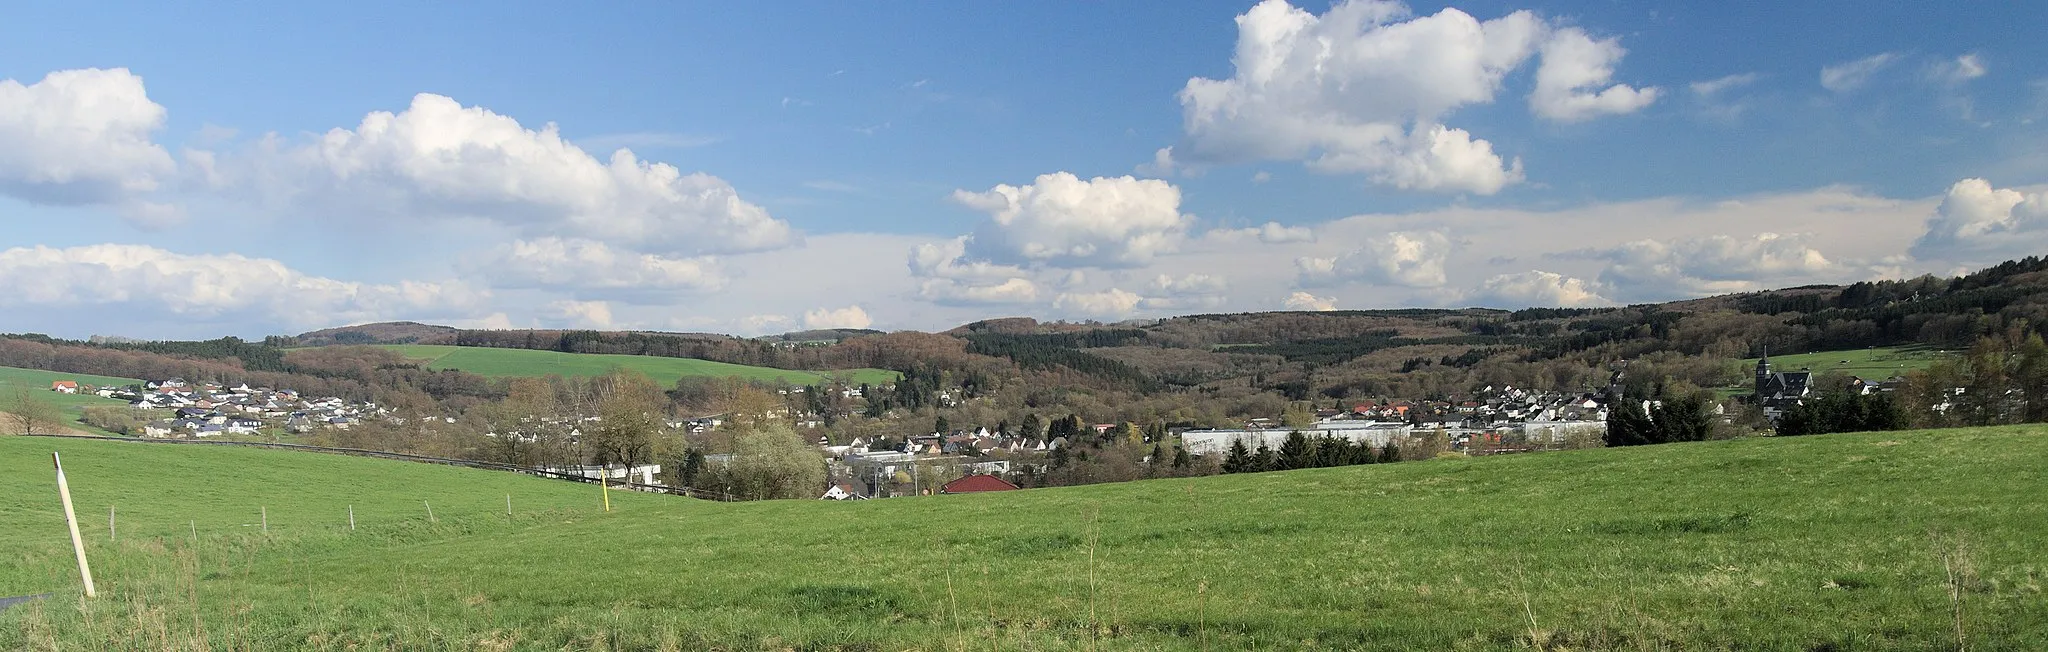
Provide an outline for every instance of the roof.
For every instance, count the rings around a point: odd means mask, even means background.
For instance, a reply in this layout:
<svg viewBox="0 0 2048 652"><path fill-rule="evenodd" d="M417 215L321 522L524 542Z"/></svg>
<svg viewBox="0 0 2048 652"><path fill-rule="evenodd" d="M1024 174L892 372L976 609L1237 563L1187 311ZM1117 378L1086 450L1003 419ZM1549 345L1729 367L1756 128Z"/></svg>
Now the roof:
<svg viewBox="0 0 2048 652"><path fill-rule="evenodd" d="M994 475L984 475L978 474L965 476L947 483L939 491L943 494L952 494L1018 490L1019 487Z"/></svg>

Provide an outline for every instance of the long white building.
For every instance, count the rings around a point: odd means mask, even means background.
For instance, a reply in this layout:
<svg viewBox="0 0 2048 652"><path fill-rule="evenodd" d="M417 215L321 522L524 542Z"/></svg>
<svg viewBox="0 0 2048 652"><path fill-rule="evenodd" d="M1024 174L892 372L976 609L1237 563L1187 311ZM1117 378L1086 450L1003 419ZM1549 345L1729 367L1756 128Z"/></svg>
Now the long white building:
<svg viewBox="0 0 2048 652"><path fill-rule="evenodd" d="M1182 443L1189 453L1197 455L1225 455L1234 442L1242 441L1248 450L1255 450L1262 444L1277 451L1292 432L1299 431L1312 440L1321 437L1331 437L1378 448L1398 439L1406 438L1412 435L1413 427L1406 423L1359 421L1322 422L1309 427L1247 430L1192 430L1182 433Z"/></svg>

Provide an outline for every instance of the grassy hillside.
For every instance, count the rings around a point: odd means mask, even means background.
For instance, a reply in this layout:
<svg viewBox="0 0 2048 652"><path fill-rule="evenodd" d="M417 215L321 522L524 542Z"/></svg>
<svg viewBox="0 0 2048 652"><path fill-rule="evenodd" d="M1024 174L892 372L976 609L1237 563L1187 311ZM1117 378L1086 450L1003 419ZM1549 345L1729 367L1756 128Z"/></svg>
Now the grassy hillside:
<svg viewBox="0 0 2048 652"><path fill-rule="evenodd" d="M1774 370L1783 371L1811 370L1817 373L1832 371L1878 380L1931 366L1936 360L1951 354L1930 347L1918 346L1883 347L1786 355L1774 355L1770 357ZM1745 370L1753 368L1758 359L1743 360Z"/></svg>
<svg viewBox="0 0 2048 652"><path fill-rule="evenodd" d="M2048 428L2015 427L1713 442L849 503L804 501L720 505L653 495L615 496L617 512L600 514L590 487L485 472L295 453L178 448L50 439L0 439L0 594L57 591L58 598L0 613L0 648L45 647L224 648L399 649L1517 649L1536 641L1551 649L1956 650L1953 587L1961 593L1964 634L1973 650L2048 649L2048 498ZM105 596L80 602L46 467L51 447L65 451ZM122 540L108 543L103 519L109 502L120 505ZM369 526L351 535L342 525L343 505L352 501ZM502 514L502 493L515 492L522 515L509 525ZM257 504L270 505L273 533L253 529ZM426 526L419 500L432 500L443 522ZM199 543L190 542L187 519L199 519Z"/></svg>
<svg viewBox="0 0 2048 652"><path fill-rule="evenodd" d="M778 379L797 384L814 384L829 376L846 379L850 383L882 384L895 381L895 372L876 369L857 369L827 372L798 371L730 364L696 359L626 355L561 353L553 351L437 345L384 345L410 358L427 361L428 369L457 369L489 377L507 377L556 375L569 376L595 376L607 373L617 366L642 372L665 386L683 377L736 377L766 381Z"/></svg>
<svg viewBox="0 0 2048 652"><path fill-rule="evenodd" d="M128 402L84 394L67 395L48 391L52 382L66 380L95 385L122 385L139 384L141 380L55 372L7 367L0 367L0 402L11 396L17 387L25 386L38 391L36 396L57 406L64 415L67 428L97 434L112 434L78 423L82 408L90 406L123 406Z"/></svg>

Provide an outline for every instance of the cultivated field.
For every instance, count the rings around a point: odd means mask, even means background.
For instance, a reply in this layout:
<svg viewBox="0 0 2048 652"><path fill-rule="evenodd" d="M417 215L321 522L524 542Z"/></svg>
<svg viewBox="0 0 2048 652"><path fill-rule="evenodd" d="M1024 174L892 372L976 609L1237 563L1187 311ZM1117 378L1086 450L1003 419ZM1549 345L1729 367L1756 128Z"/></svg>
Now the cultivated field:
<svg viewBox="0 0 2048 652"><path fill-rule="evenodd" d="M828 377L839 378L853 384L879 384L893 382L898 375L893 371L874 369L856 369L822 372L789 370L731 364L697 359L607 354L575 354L550 351L437 345L382 345L409 358L426 361L428 369L457 369L489 377L562 376L599 376L621 367L641 372L667 387L681 377L738 377L751 380L771 381L779 379L795 384L814 384Z"/></svg>
<svg viewBox="0 0 2048 652"><path fill-rule="evenodd" d="M109 433L78 423L82 408L92 406L125 406L127 402L85 394L69 395L48 391L53 381L68 380L99 386L140 384L141 380L88 375L73 374L7 367L0 367L0 409L5 409L6 401L11 400L17 387L25 386L37 392L35 396L57 406L62 413L65 427L76 431L105 435Z"/></svg>
<svg viewBox="0 0 2048 652"><path fill-rule="evenodd" d="M1015 492L842 503L811 501L727 504L614 492L615 513L601 513L595 487L499 473L310 454L29 438L0 440L0 595L55 591L55 598L0 613L0 648L279 649L1328 649L1642 649L1957 650L1959 635L1977 650L2048 649L2048 475L2048 429L2031 426L1750 440L1463 459ZM51 448L64 451L104 595L81 602L47 463ZM104 520L108 505L119 505L120 540L109 542ZM354 504L363 529L347 531L345 505ZM516 518L503 516L504 493L514 494ZM271 533L257 527L261 506L269 507ZM431 502L441 522L428 524L422 500Z"/></svg>

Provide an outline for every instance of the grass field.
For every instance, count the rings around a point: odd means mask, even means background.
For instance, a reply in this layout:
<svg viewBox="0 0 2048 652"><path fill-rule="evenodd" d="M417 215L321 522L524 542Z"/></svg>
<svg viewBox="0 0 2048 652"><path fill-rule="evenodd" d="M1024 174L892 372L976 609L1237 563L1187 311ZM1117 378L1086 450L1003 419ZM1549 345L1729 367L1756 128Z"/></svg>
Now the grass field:
<svg viewBox="0 0 2048 652"><path fill-rule="evenodd" d="M2048 650L2048 475L2048 427L2018 427L1709 442L851 503L812 501L724 504L614 492L615 513L600 513L594 487L488 472L308 454L31 438L0 438L0 595L55 591L55 598L0 613L0 649L423 649L644 650L681 649L1014 650L1097 649L1617 649L1902 650L1957 649L1957 610L1971 650ZM47 465L51 448L63 450L104 595L81 601ZM109 542L103 516L118 504L121 539ZM345 505L354 503L363 531L346 531ZM502 502L512 492L520 516L508 524ZM258 532L258 506L268 506L272 532ZM427 524L421 501L431 501L441 522Z"/></svg>
<svg viewBox="0 0 2048 652"><path fill-rule="evenodd" d="M1778 371L1794 371L1809 369L1816 373L1832 371L1878 380L1928 367L1937 360L1953 354L1928 347L1910 346L1906 347L1889 347L1783 355L1774 355L1770 357L1773 368ZM1743 361L1746 370L1754 367L1758 359L1747 359Z"/></svg>
<svg viewBox="0 0 2048 652"><path fill-rule="evenodd" d="M738 377L752 380L771 381L779 379L796 384L815 384L828 376L843 379L852 384L879 384L895 382L896 372L878 369L855 369L823 372L786 370L724 363L697 359L605 354L576 354L551 351L436 345L381 345L409 358L425 361L429 369L457 369L489 377L560 376L599 376L621 367L641 372L667 387L682 377Z"/></svg>
<svg viewBox="0 0 2048 652"><path fill-rule="evenodd" d="M7 367L0 367L0 401L9 400L16 387L26 386L38 392L36 396L57 406L63 414L66 427L79 431L104 435L109 433L78 423L83 408L90 406L124 406L127 402L85 394L68 395L47 391L53 381L70 380L91 385L125 385L140 384L141 380L88 375L63 373Z"/></svg>

